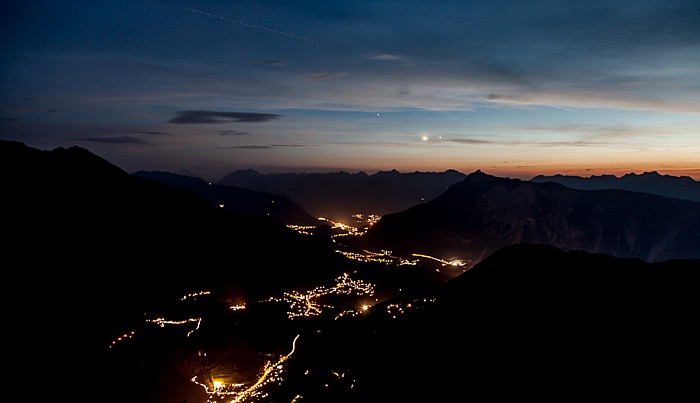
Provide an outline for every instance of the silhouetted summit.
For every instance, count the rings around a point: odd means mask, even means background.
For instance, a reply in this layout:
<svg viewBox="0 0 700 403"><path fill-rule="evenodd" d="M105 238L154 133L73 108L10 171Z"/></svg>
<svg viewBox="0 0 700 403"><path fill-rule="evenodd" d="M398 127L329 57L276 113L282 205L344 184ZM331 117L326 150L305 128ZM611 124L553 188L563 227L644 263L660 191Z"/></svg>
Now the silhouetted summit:
<svg viewBox="0 0 700 403"><path fill-rule="evenodd" d="M209 274L229 277L256 275L250 264L278 269L278 261L297 256L307 260L333 253L328 245L320 246L317 240L303 236L268 218L233 212L222 208L191 190L130 174L81 147L59 148L52 150L38 150L17 142L1 141L0 146L0 168L3 190L2 207L8 216L5 228L11 235L12 252L26 252L27 264L33 261L49 264L65 260L75 267L92 266L104 271L114 270L128 277L127 273L138 274L139 278L153 281L165 275L172 282L178 282L178 276L171 276L171 265L196 267L197 275L189 276L187 281L192 286ZM222 253L231 256L226 271L220 271ZM280 277L265 276L267 281L293 277L286 270L279 273ZM307 265L309 272L315 265Z"/></svg>
<svg viewBox="0 0 700 403"><path fill-rule="evenodd" d="M74 357L106 345L108 339L126 330L126 324L142 318L145 309L158 301L202 289L224 291L233 284L248 293L264 292L306 283L311 279L332 276L342 259L333 252L328 242L299 234L272 220L222 209L190 190L131 175L84 149L77 147L38 150L17 142L0 141L0 181L2 188L0 207L3 212L4 252L8 271L13 273L12 287L7 290L8 297L16 301L27 301L26 312L12 312L12 322L22 342L38 341L27 350L48 356L70 354ZM72 318L72 331L64 331L66 315ZM283 264L288 259L305 263L296 267Z"/></svg>
<svg viewBox="0 0 700 403"><path fill-rule="evenodd" d="M558 175L549 176L539 175L530 180L538 183L549 182L555 182L574 189L589 190L617 189L648 193L664 196L696 201L700 201L700 182L686 176L680 176L662 175L654 171L641 174L629 173L619 177L612 175L604 175L585 177L578 176Z"/></svg>
<svg viewBox="0 0 700 403"><path fill-rule="evenodd" d="M550 244L566 250L578 249L624 257L636 257L649 261L659 261L676 258L700 258L700 203L648 194L618 190L585 191L572 189L552 182L543 183L496 177L478 171L468 175L463 181L452 186L434 200L399 213L386 215L358 242L359 246L373 250L391 250L406 257L414 253L426 254L449 260L459 258L476 262L503 246L524 242Z"/></svg>

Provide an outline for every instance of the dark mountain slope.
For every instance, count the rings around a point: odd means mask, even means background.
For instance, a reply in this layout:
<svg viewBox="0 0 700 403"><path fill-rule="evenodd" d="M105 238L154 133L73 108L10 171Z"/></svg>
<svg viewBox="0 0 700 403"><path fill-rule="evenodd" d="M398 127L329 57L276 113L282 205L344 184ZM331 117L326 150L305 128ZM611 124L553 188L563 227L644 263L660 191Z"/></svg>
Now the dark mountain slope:
<svg viewBox="0 0 700 403"><path fill-rule="evenodd" d="M262 266L275 266L280 261L292 256L309 257L319 251L319 246L281 224L265 218L223 210L190 190L128 174L112 164L82 148L75 147L45 151L30 148L18 143L2 142L0 148L3 194L2 206L7 218L6 228L15 252L26 251L25 258L48 263L63 259L86 265L98 264L103 272L114 269L124 273L135 272L139 277L156 279L173 273L170 263L182 267L189 265L204 278L209 275L225 276L254 275L255 271L250 268L235 270L222 270L219 257L227 255L230 269L238 262Z"/></svg>
<svg viewBox="0 0 700 403"><path fill-rule="evenodd" d="M538 183L549 182L555 182L574 189L591 190L616 189L649 193L664 196L696 201L700 201L700 182L686 176L680 176L662 175L657 172L646 172L642 174L629 173L618 178L612 175L605 175L586 177L562 175L545 176L540 174L530 180Z"/></svg>
<svg viewBox="0 0 700 403"><path fill-rule="evenodd" d="M409 296L372 307L369 315L360 320L340 322L320 335L311 335L299 347L299 355L294 362L299 377L290 369L289 378L299 380L306 401L385 402L460 401L488 396L490 400L517 394L520 398L559 399L571 396L596 398L602 393L610 396L639 396L672 399L699 396L692 373L688 370L700 356L697 340L700 332L692 319L700 302L700 260L673 261L652 263L583 252L566 252L550 246L518 244L502 248L465 273L426 295ZM350 378L352 383L331 377L325 382L331 386L313 385L302 372L319 372L329 368Z"/></svg>
<svg viewBox="0 0 700 403"><path fill-rule="evenodd" d="M5 319L14 326L9 342L22 356L13 368L33 371L25 366L60 365L41 380L43 386L56 388L55 393L73 382L72 374L59 366L68 361L81 371L90 371L94 351L106 348L112 340L143 320L144 315L164 300L178 299L189 292L211 291L245 300L316 281L329 281L344 269L345 260L334 252L326 240L303 236L271 220L224 210L189 190L131 175L79 146L45 151L28 147L21 143L2 141L0 145L0 181L2 192L4 270L6 277L3 299L9 309ZM85 373L79 377L86 380L100 375Z"/></svg>
<svg viewBox="0 0 700 403"><path fill-rule="evenodd" d="M354 213L377 214L381 215L400 211L438 196L451 185L464 179L465 175L453 170L438 173L426 172L400 173L396 170L380 172L370 175L363 172L355 173L340 172L328 173L306 173L262 174L252 170L242 170L227 175L218 183L226 185L232 185L277 194L285 194L301 205L314 216L321 216L344 221Z"/></svg>
<svg viewBox="0 0 700 403"><path fill-rule="evenodd" d="M235 186L212 184L208 183L201 179L189 176L157 171L137 171L133 175L170 184L191 190L208 200L217 205L223 205L225 209L237 212L245 213L268 217L273 220L286 224L307 225L317 225L319 221L306 212L298 205L290 200L287 196L255 191Z"/></svg>
<svg viewBox="0 0 700 403"><path fill-rule="evenodd" d="M700 203L640 193L617 190L585 191L571 189L555 183L538 183L492 176L476 171L459 183L452 186L440 196L426 204L416 206L403 212L385 216L358 242L361 247L373 250L387 249L406 256L412 253L421 253L448 259L457 257L475 262L504 246L521 242L550 244L566 250L578 249L608 254L619 257L635 257L650 261L700 257Z"/></svg>

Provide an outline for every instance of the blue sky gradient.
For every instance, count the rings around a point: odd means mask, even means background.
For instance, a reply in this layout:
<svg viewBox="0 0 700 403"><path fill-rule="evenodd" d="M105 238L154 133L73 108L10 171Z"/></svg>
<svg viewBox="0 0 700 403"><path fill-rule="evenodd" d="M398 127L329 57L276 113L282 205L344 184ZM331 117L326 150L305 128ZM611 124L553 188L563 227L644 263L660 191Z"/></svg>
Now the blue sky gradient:
<svg viewBox="0 0 700 403"><path fill-rule="evenodd" d="M20 141L42 149L80 145L127 170L187 170L213 181L238 168L254 168L265 172L361 170L440 171L453 168L467 173L477 169L498 175L527 178L542 173L591 174L654 171L700 178L700 1L439 1L154 1L11 1L2 5L0 85L0 138Z"/></svg>

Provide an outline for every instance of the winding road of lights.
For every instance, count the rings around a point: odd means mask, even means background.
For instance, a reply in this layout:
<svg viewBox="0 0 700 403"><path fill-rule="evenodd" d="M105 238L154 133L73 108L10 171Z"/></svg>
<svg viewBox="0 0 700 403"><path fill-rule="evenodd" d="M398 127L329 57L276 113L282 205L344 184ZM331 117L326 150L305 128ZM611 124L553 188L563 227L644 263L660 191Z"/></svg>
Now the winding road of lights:
<svg viewBox="0 0 700 403"><path fill-rule="evenodd" d="M146 323L154 323L158 325L162 328L168 325L181 325L189 323L198 322L195 328L187 333L187 337L200 328L202 318L191 318L177 321L169 320L162 318L146 319ZM131 331L120 336L111 343L108 347L111 348L120 342L134 337L135 331ZM180 302L190 298L198 298L196 297L212 294L208 291L202 291L200 292L188 294L180 298ZM245 308L244 304L242 308Z"/></svg>
<svg viewBox="0 0 700 403"><path fill-rule="evenodd" d="M423 254L421 254L413 253L412 256L419 257L421 257L433 260L438 262L442 264L442 266L446 266L461 267L466 265L467 264L461 261L462 260L458 260L446 261L446 260L427 255Z"/></svg>
<svg viewBox="0 0 700 403"><path fill-rule="evenodd" d="M284 364L294 353L296 349L296 343L301 334L299 334L292 340L292 350L286 355L281 356L276 362L268 361L265 365L263 370L258 377L255 383L249 386L242 384L229 384L219 381L213 381L213 385L208 385L197 381L196 376L191 379L192 382L203 387L208 396L207 403L214 403L224 396L233 398L228 403L242 403L246 401L255 401L254 399L262 398L267 395L263 388L267 385L274 382L281 383L283 380L282 376L284 372Z"/></svg>

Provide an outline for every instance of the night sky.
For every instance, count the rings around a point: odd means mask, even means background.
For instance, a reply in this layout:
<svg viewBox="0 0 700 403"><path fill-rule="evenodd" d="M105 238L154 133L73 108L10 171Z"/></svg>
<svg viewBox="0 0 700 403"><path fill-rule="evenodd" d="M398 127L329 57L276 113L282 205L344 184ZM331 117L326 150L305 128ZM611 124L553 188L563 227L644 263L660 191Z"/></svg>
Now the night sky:
<svg viewBox="0 0 700 403"><path fill-rule="evenodd" d="M397 169L402 172L457 170L467 173L479 169L491 174L522 178L555 173L583 175L653 171L700 178L700 3L696 1L498 1L154 1L11 1L1 4L0 137L43 149L79 145L130 172L141 170L187 171L213 181L236 169L253 168L263 172L366 171Z"/></svg>

